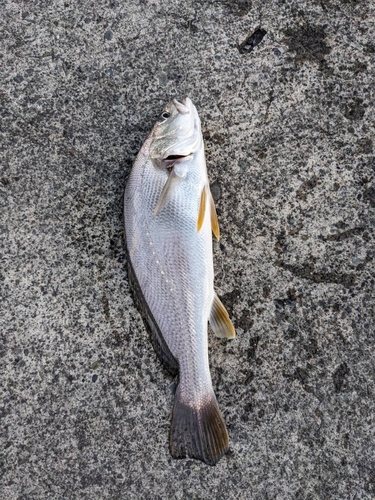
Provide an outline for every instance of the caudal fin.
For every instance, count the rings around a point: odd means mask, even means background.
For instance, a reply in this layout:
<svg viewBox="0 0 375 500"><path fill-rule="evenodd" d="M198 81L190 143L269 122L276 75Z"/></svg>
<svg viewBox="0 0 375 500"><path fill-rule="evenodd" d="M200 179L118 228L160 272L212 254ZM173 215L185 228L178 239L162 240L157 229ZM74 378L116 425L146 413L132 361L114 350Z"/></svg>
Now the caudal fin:
<svg viewBox="0 0 375 500"><path fill-rule="evenodd" d="M176 393L170 435L170 450L173 457L178 458L182 458L189 457L198 459L210 465L215 465L218 461L228 450L229 441L225 424L217 403L216 396L212 393L205 403L199 406L192 406L182 403L178 387Z"/></svg>

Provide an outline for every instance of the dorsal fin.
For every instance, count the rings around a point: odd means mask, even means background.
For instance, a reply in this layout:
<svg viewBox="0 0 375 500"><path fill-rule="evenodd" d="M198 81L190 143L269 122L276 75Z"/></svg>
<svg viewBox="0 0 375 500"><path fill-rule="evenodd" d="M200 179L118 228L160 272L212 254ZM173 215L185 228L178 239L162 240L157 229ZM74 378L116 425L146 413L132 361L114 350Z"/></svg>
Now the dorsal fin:
<svg viewBox="0 0 375 500"><path fill-rule="evenodd" d="M199 232L202 227L206 210L207 192L207 186L204 186L201 193L200 204L198 213L197 226L197 231Z"/></svg>

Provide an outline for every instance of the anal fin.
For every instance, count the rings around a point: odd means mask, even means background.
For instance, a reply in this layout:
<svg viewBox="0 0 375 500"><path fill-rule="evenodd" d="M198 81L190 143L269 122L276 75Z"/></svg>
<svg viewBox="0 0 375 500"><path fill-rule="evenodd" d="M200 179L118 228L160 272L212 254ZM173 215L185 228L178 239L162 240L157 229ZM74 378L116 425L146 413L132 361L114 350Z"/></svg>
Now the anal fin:
<svg viewBox="0 0 375 500"><path fill-rule="evenodd" d="M196 405L190 405L181 401L180 385L178 387L176 393L173 413L170 434L170 450L173 457L178 458L192 457L200 460L209 465L215 465L222 456L228 451L229 441L226 426L218 406L216 398L213 392L206 398L204 404Z"/></svg>
<svg viewBox="0 0 375 500"><path fill-rule="evenodd" d="M234 327L224 306L215 292L209 320L212 329L217 337L222 338L226 338L230 339L235 337L235 331Z"/></svg>

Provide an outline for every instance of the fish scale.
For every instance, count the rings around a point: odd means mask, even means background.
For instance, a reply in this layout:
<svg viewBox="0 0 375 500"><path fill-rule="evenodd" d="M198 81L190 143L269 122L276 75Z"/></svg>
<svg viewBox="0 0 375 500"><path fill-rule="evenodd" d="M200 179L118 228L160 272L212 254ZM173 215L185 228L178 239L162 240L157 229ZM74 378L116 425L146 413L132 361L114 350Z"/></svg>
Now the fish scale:
<svg viewBox="0 0 375 500"><path fill-rule="evenodd" d="M183 102L174 101L168 104L162 116L169 116L156 124L137 156L125 190L124 207L125 232L129 269L141 295L140 301L147 311L146 316L159 344L158 351L167 367L172 358L178 363L179 381L176 392L170 439L171 452L174 457L192 456L214 465L228 448L228 435L213 391L208 359L207 325L209 317L214 330L221 336L234 337L234 329L225 310L215 294L213 284L213 261L211 227L213 203L206 203L207 192L210 198L202 137L198 115L192 102L188 98Z"/></svg>

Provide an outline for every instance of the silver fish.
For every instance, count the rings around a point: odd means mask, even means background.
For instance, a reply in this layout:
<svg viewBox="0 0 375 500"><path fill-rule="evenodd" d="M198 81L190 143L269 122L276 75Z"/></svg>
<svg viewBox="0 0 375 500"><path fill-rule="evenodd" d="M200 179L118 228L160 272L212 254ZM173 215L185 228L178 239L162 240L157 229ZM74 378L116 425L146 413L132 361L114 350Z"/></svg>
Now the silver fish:
<svg viewBox="0 0 375 500"><path fill-rule="evenodd" d="M137 156L125 189L124 206L125 236L127 249L129 280L151 330L155 349L170 372L180 376L176 392L170 434L170 450L173 457L180 458L188 456L199 459L211 465L215 464L228 449L228 434L214 394L209 367L207 330L209 321L214 333L221 338L234 338L235 331L227 312L215 292L213 282L214 277L211 229L219 239L219 228L214 204L209 187L200 121L197 111L191 100L187 98L180 102L174 100L168 103Z"/></svg>

